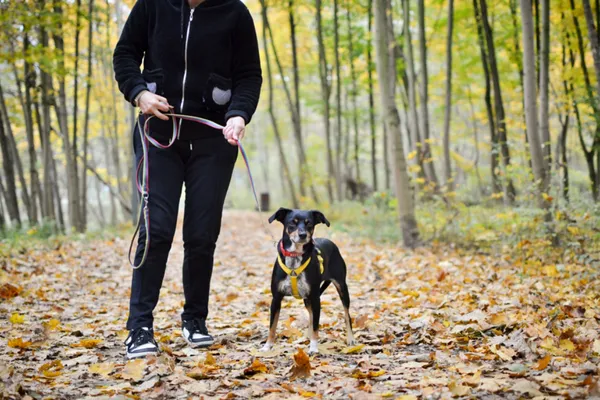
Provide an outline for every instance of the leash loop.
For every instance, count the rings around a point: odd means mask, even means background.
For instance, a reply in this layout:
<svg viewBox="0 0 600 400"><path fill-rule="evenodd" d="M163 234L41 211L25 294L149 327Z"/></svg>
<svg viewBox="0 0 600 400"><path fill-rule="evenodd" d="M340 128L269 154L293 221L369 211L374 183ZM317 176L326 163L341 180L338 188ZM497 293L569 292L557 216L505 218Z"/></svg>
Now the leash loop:
<svg viewBox="0 0 600 400"><path fill-rule="evenodd" d="M189 115L173 113L163 114L172 118L173 130L169 142L165 145L150 136L148 122L156 116L153 115L146 117L141 113L136 120L136 126L140 135L142 148L142 156L138 164L136 171L136 185L140 198L140 206L138 212L138 221L129 247L128 256L129 263L133 269L139 269L145 262L147 258L150 245L150 226L149 203L150 198L149 189L150 178L149 173L149 146L150 144L160 149L167 149L173 146L176 140L179 139L181 121L186 120L202 124L218 130L222 130L226 127L204 118ZM136 265L134 261L132 261L131 254L136 237L141 230L142 217L146 233L144 248L140 262ZM240 139L235 141L242 155L248 175L253 195L258 212L262 215L262 210L258 198L247 155ZM262 227L271 238L275 246L277 242L267 228L262 218L261 219ZM144 117L143 130L140 124L140 116Z"/></svg>

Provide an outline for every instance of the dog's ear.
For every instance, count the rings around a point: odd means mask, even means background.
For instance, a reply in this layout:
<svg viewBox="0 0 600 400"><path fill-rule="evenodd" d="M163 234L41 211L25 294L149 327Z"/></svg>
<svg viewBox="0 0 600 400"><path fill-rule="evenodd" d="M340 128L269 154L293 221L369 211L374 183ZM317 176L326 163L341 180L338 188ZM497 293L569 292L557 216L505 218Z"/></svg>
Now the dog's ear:
<svg viewBox="0 0 600 400"><path fill-rule="evenodd" d="M271 223L275 220L279 221L279 222L283 223L288 213L292 211L292 210L285 208L280 208L268 219L269 223Z"/></svg>
<svg viewBox="0 0 600 400"><path fill-rule="evenodd" d="M310 212L312 212L315 224L324 223L328 228L330 225L330 223L321 211L314 210Z"/></svg>

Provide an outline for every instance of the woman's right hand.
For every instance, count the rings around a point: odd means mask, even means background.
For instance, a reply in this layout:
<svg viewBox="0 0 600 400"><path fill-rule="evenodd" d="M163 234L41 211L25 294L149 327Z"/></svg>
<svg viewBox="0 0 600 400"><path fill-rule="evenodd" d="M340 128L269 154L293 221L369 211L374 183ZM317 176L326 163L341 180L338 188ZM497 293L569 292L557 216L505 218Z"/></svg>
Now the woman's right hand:
<svg viewBox="0 0 600 400"><path fill-rule="evenodd" d="M160 112L169 112L172 107L169 104L167 99L161 96L155 94L149 91L144 91L139 98L137 102L138 106L141 110L143 114L148 114L153 115L163 120L168 120L169 117Z"/></svg>

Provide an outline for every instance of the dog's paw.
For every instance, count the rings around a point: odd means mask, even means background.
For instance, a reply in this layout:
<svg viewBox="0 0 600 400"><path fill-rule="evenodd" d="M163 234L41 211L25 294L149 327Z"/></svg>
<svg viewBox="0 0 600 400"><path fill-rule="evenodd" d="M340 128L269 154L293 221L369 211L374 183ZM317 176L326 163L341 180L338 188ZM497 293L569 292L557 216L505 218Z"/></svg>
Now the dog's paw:
<svg viewBox="0 0 600 400"><path fill-rule="evenodd" d="M266 343L264 343L266 344L262 346L260 350L262 352L267 352L271 350L272 348L272 344Z"/></svg>
<svg viewBox="0 0 600 400"><path fill-rule="evenodd" d="M355 337L350 337L352 338L347 338L347 346L352 346L356 345L357 342L356 341L354 338Z"/></svg>
<svg viewBox="0 0 600 400"><path fill-rule="evenodd" d="M317 354L318 354L318 343L314 341L311 341L309 347L308 353L312 355Z"/></svg>

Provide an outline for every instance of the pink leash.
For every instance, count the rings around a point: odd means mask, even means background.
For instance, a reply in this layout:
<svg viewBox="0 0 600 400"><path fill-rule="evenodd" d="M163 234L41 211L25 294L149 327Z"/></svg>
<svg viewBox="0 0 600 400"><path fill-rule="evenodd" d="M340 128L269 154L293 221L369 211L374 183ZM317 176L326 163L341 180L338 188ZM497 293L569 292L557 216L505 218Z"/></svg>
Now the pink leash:
<svg viewBox="0 0 600 400"><path fill-rule="evenodd" d="M133 269L139 269L145 262L147 257L150 244L150 226L149 205L149 144L161 149L168 149L179 139L180 129L180 124L176 122L184 120L196 122L218 130L223 130L224 126L203 118L181 114L168 113L164 115L172 117L173 127L173 132L168 144L164 145L159 142L150 136L149 131L148 122L155 116L145 118L143 129L140 129L138 118L136 123L141 140L143 153L136 170L136 183L137 189L141 196L138 215L142 214L146 230L146 237L143 255L140 263L136 265L132 260L131 255L135 240L140 230L142 222L142 218L139 218L133 237L130 244L128 255L129 262ZM253 194L258 211L262 212L258 199L246 152L239 139L237 145L241 153L245 163ZM263 220L263 228L268 231Z"/></svg>

